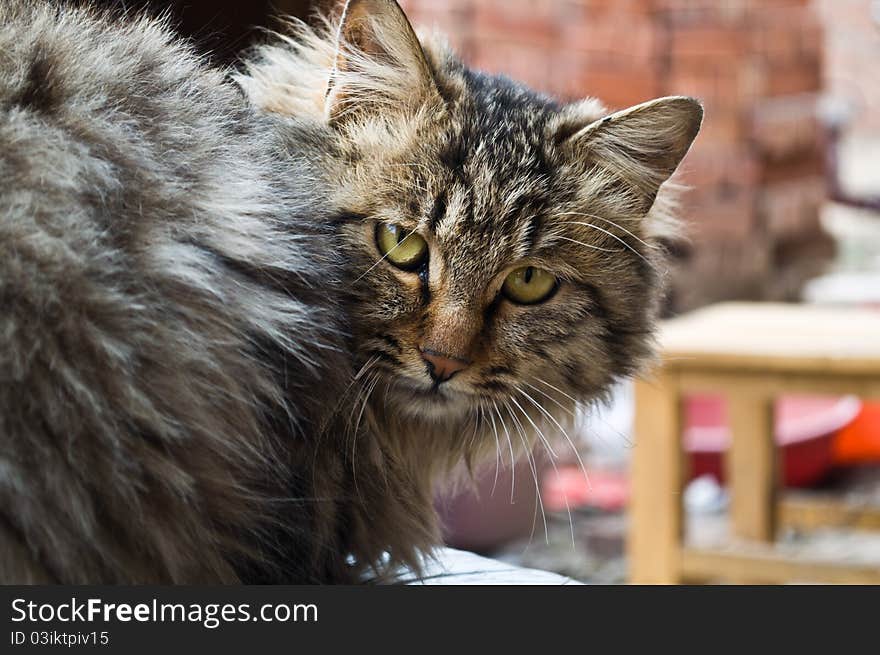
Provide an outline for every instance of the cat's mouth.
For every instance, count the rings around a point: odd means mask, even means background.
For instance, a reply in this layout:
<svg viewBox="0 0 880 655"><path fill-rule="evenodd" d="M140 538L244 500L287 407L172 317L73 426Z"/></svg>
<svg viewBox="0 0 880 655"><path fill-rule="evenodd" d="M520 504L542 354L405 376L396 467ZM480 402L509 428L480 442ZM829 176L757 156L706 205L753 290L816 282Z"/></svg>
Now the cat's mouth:
<svg viewBox="0 0 880 655"><path fill-rule="evenodd" d="M452 391L440 384L434 383L422 383L405 377L401 377L394 383L393 388L422 399L438 402L446 402L455 396L462 396L461 392Z"/></svg>
<svg viewBox="0 0 880 655"><path fill-rule="evenodd" d="M478 403L495 399L508 397L508 389L506 385L495 381L490 385L477 385L481 388L461 388L461 385L452 386L434 381L418 379L405 374L397 376L389 386L389 391L406 399L442 405L447 405L451 403L464 404Z"/></svg>
<svg viewBox="0 0 880 655"><path fill-rule="evenodd" d="M460 388L453 388L445 384L438 384L427 380L423 381L406 376L398 376L388 387L388 393L385 399L392 401L397 408L405 413L424 418L429 418L437 420L457 416L470 410L474 403L476 395Z"/></svg>

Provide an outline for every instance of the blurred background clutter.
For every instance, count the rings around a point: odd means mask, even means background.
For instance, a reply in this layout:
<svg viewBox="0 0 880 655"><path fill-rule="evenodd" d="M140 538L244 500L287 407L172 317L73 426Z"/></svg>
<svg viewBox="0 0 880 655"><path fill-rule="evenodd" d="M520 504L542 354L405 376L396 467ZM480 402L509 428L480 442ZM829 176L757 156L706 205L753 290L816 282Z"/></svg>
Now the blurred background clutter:
<svg viewBox="0 0 880 655"><path fill-rule="evenodd" d="M401 0L416 27L442 30L470 65L486 71L504 73L564 99L596 96L615 109L662 95L685 94L702 98L706 112L703 130L681 168L680 182L690 187L681 204L687 240L670 246L674 256L666 315L677 316L721 301L782 302L841 310L880 311L880 0ZM633 420L638 402L631 384L624 384L610 405L582 412L576 432L587 476L572 453L553 462L539 459L538 486L529 467L490 469L476 490L438 498L450 543L517 563L557 571L588 582L619 583L631 579L626 546L634 444L653 435L635 433ZM780 467L779 485L826 500L852 520L835 520L833 526L775 523L770 555L784 562L807 558L856 561L880 573L880 533L862 529L880 527L880 479L880 398L784 393L776 401L772 428ZM731 538L726 526L731 504L724 459L730 443L730 422L724 396L696 393L684 399L679 434L684 447L683 532L696 541ZM309 20L316 9L336 5L333 1L277 0L242 3L232 0L178 0L147 3L155 10L169 11L182 31L218 62L233 64L238 53L261 36L258 26L276 26L271 16L288 13ZM741 572L725 581L763 581Z"/></svg>

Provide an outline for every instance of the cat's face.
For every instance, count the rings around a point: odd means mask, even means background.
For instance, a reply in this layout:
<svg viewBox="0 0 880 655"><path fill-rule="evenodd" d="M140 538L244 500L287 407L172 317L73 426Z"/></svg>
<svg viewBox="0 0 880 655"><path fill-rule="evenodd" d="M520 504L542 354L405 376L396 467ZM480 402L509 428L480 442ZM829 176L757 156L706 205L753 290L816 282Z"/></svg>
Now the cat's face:
<svg viewBox="0 0 880 655"><path fill-rule="evenodd" d="M382 373L388 396L399 409L423 415L466 411L476 403L505 402L520 389L537 398L556 387L579 397L608 384L609 376L626 372L608 332L647 332L639 316L652 301L656 276L638 256L642 245L632 238L631 250L611 236L621 216L594 217L598 205L579 196L580 172L568 167L565 154L545 135L558 110L539 99L519 92L500 80L469 78L478 91L413 138L406 148L362 148L363 161L347 192L349 205L358 218L345 228L354 300L353 314L359 342L360 364ZM622 295L634 308L612 307ZM645 354L639 345L626 360Z"/></svg>
<svg viewBox="0 0 880 655"><path fill-rule="evenodd" d="M338 201L351 215L342 231L350 266L351 312L362 376L395 412L433 418L464 415L477 407L563 403L595 397L617 377L631 373L648 354L661 266L647 217L660 185L674 170L699 128L701 112L696 101L680 98L662 100L605 118L597 102L560 106L507 80L471 73L442 51L424 53L393 2L352 2L341 31L355 55L342 47L328 98L328 114L342 136L350 163L341 181ZM345 86L347 70L370 65L359 53L397 60L399 77L382 89L391 103Z"/></svg>

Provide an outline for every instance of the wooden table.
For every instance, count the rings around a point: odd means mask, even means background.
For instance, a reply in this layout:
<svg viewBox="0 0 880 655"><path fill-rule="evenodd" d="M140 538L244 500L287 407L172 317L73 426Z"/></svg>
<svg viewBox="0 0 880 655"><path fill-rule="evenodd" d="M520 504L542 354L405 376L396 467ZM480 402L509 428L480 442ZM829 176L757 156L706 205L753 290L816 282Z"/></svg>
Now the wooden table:
<svg viewBox="0 0 880 655"><path fill-rule="evenodd" d="M787 560L775 554L771 546L781 518L791 524L803 526L850 521L869 526L880 526L880 510L855 509L832 503L815 504L803 501L781 502L777 491L778 464L773 436L773 400L782 393L854 394L863 397L880 397L880 311L779 304L726 303L700 310L663 323L660 335L662 363L652 376L636 382L636 440L633 453L629 548L630 581L637 583L671 583L713 580L761 583L800 581L880 583L880 567L844 565L836 562ZM732 441L725 463L731 499L731 529L739 548L696 549L684 543L682 493L686 470L682 444L682 398L686 393L722 393L727 399Z"/></svg>

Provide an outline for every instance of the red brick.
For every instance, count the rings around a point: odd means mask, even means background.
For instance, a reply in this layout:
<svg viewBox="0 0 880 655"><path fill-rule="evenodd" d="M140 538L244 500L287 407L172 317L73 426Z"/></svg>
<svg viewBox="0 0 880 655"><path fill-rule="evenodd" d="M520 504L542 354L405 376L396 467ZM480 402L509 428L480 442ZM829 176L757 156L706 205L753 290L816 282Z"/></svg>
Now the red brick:
<svg viewBox="0 0 880 655"><path fill-rule="evenodd" d="M807 178L818 178L824 175L826 162L824 150L817 144L816 148L780 162L768 161L761 161L759 183L762 187L779 183L796 181Z"/></svg>
<svg viewBox="0 0 880 655"><path fill-rule="evenodd" d="M742 144L737 147L732 147L707 141L700 134L691 150L681 167L685 182L693 187L692 193L715 193L730 188L752 188L758 185L761 173L761 163L757 156Z"/></svg>
<svg viewBox="0 0 880 655"><path fill-rule="evenodd" d="M577 78L577 88L582 89L580 95L597 97L610 107L617 108L624 108L662 95L662 82L658 75L652 71L629 70L625 71L600 70L583 70Z"/></svg>
<svg viewBox="0 0 880 655"><path fill-rule="evenodd" d="M671 57L676 61L704 62L707 58L714 60L739 57L748 51L750 47L750 35L747 29L737 26L684 26L671 30L670 47Z"/></svg>
<svg viewBox="0 0 880 655"><path fill-rule="evenodd" d="M752 52L775 65L783 64L791 64L803 59L817 60L821 55L822 45L821 36L822 32L816 16L810 11L795 7L780 9L765 9L751 21L750 30Z"/></svg>
<svg viewBox="0 0 880 655"><path fill-rule="evenodd" d="M475 41L472 65L477 68L490 73L502 73L522 81L539 90L553 93L550 82L554 79L553 72L554 58L542 45L528 45L495 37L482 36Z"/></svg>
<svg viewBox="0 0 880 655"><path fill-rule="evenodd" d="M802 60L786 66L769 66L765 68L765 94L771 97L809 93L814 93L821 90L821 70L819 61Z"/></svg>
<svg viewBox="0 0 880 655"><path fill-rule="evenodd" d="M614 16L595 21L568 24L562 27L560 35L561 39L557 47L562 54L569 50L588 53L594 62L611 61L626 61L635 66L648 65L656 62L663 56L667 44L664 31L646 19L635 19L625 16Z"/></svg>
<svg viewBox="0 0 880 655"><path fill-rule="evenodd" d="M765 84L764 78L765 72L761 67L751 65L747 62L740 66L731 66L728 59L707 60L698 65L688 66L673 61L666 86L667 93L693 95L705 101L708 107L719 107L731 112L752 106L762 94Z"/></svg>
<svg viewBox="0 0 880 655"><path fill-rule="evenodd" d="M547 42L550 47L554 39L558 37L559 28L554 4L539 0L509 0L502 2L495 0L486 0L473 3L475 28L480 32L499 33L512 40L521 39L528 41Z"/></svg>
<svg viewBox="0 0 880 655"><path fill-rule="evenodd" d="M786 96L781 98L765 100L757 104L751 112L752 138L762 156L766 159L777 161L817 150L822 141L822 129L818 114L818 96L813 94L798 96Z"/></svg>
<svg viewBox="0 0 880 655"><path fill-rule="evenodd" d="M568 10L573 9L581 11L580 17L585 19L606 18L610 15L641 16L648 16L655 12L658 4L657 0L557 0L557 4L564 7Z"/></svg>
<svg viewBox="0 0 880 655"><path fill-rule="evenodd" d="M689 227L688 232L692 238L705 242L718 242L727 241L742 242L747 241L755 234L756 218L754 191L745 193L733 199L693 199L688 201L684 216Z"/></svg>
<svg viewBox="0 0 880 655"><path fill-rule="evenodd" d="M748 3L740 0L656 0L656 10L663 16L664 20L673 25L723 25L740 24L745 20L748 14Z"/></svg>
<svg viewBox="0 0 880 655"><path fill-rule="evenodd" d="M758 196L758 213L766 228L767 232L774 240L806 233L810 227L818 224L819 209L825 199L824 178L802 178L795 181L763 187Z"/></svg>
<svg viewBox="0 0 880 655"><path fill-rule="evenodd" d="M750 136L751 124L742 112L731 111L717 106L706 106L703 125L699 137L700 142L729 147L740 145L744 140Z"/></svg>

